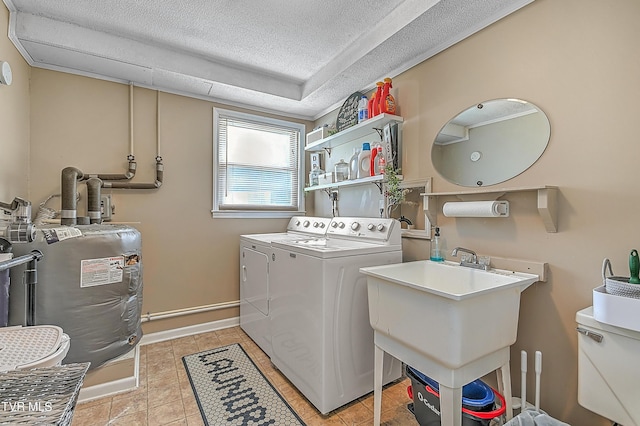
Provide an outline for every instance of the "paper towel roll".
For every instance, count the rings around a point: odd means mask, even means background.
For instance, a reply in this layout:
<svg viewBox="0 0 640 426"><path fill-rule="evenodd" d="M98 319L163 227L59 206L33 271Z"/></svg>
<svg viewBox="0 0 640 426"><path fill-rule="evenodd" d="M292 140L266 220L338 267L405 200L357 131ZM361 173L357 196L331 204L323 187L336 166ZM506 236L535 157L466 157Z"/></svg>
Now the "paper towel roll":
<svg viewBox="0 0 640 426"><path fill-rule="evenodd" d="M448 202L443 205L443 214L448 217L509 217L509 201L474 201L472 202Z"/></svg>

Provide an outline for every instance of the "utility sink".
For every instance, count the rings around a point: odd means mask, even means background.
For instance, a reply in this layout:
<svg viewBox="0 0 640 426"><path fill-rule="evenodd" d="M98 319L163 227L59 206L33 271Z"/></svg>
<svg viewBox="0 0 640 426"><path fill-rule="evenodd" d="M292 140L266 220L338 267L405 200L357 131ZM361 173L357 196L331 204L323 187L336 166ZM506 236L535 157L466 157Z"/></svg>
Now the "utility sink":
<svg viewBox="0 0 640 426"><path fill-rule="evenodd" d="M410 349L418 355L422 355L449 370L455 370L511 345L516 341L520 299L520 293L540 278L536 275L495 269L487 271L465 267L451 261L435 262L427 260L362 268L359 271L367 276L370 323L375 332Z"/></svg>

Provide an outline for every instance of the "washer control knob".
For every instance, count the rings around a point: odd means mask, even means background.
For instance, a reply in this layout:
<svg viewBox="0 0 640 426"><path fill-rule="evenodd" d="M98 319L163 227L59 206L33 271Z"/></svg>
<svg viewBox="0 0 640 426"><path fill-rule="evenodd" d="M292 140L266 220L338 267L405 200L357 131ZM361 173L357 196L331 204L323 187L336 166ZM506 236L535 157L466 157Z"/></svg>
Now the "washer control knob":
<svg viewBox="0 0 640 426"><path fill-rule="evenodd" d="M321 222L320 222L319 226L321 227L319 228L324 228L325 227L325 223Z"/></svg>
<svg viewBox="0 0 640 426"><path fill-rule="evenodd" d="M383 224L380 224L377 226L377 230L380 231L384 231L385 227Z"/></svg>
<svg viewBox="0 0 640 426"><path fill-rule="evenodd" d="M370 223L369 225L368 223L367 229L371 231L372 230L374 230L375 226L374 224Z"/></svg>
<svg viewBox="0 0 640 426"><path fill-rule="evenodd" d="M341 222L338 224L339 228L343 229L345 226L344 222Z"/></svg>
<svg viewBox="0 0 640 426"><path fill-rule="evenodd" d="M310 221L309 220L305 220L303 224L303 226L306 227L304 228L309 227L310 223Z"/></svg>
<svg viewBox="0 0 640 426"><path fill-rule="evenodd" d="M319 227L319 223L318 222L314 222L313 225L314 228L318 228Z"/></svg>
<svg viewBox="0 0 640 426"><path fill-rule="evenodd" d="M296 220L295 225L295 226L299 226L301 222L299 221L301 220Z"/></svg>
<svg viewBox="0 0 640 426"><path fill-rule="evenodd" d="M337 222L331 222L331 227L335 228L339 225L338 224Z"/></svg>
<svg viewBox="0 0 640 426"><path fill-rule="evenodd" d="M358 222L353 222L351 225L351 229L355 231L359 229L360 225Z"/></svg>

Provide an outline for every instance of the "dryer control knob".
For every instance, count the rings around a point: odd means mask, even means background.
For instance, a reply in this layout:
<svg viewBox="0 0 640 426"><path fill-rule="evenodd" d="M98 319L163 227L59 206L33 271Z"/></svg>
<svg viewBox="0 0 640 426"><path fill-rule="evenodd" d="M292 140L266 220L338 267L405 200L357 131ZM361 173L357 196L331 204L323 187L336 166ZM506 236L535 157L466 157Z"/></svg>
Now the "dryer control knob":
<svg viewBox="0 0 640 426"><path fill-rule="evenodd" d="M314 222L313 225L314 228L318 228L319 227L319 223L318 222Z"/></svg>
<svg viewBox="0 0 640 426"><path fill-rule="evenodd" d="M301 222L299 221L301 220L296 220L295 225L295 226L299 226Z"/></svg>
<svg viewBox="0 0 640 426"><path fill-rule="evenodd" d="M338 224L339 228L343 229L345 226L344 222L341 222Z"/></svg>
<svg viewBox="0 0 640 426"><path fill-rule="evenodd" d="M385 227L383 224L380 224L377 226L377 230L380 231L384 231Z"/></svg>
<svg viewBox="0 0 640 426"><path fill-rule="evenodd" d="M303 224L304 227L308 227L310 225L310 221L306 220L305 220Z"/></svg>
<svg viewBox="0 0 640 426"><path fill-rule="evenodd" d="M370 223L369 225L368 223L367 229L371 231L372 229L373 231L375 227L374 224Z"/></svg>
<svg viewBox="0 0 640 426"><path fill-rule="evenodd" d="M337 222L331 222L331 227L335 228L339 225L338 224Z"/></svg>
<svg viewBox="0 0 640 426"><path fill-rule="evenodd" d="M354 230L354 231L359 229L360 225L358 222L353 222L351 225L351 229Z"/></svg>
<svg viewBox="0 0 640 426"><path fill-rule="evenodd" d="M326 225L322 222L320 222L319 226L321 227L319 228L324 228L325 226Z"/></svg>

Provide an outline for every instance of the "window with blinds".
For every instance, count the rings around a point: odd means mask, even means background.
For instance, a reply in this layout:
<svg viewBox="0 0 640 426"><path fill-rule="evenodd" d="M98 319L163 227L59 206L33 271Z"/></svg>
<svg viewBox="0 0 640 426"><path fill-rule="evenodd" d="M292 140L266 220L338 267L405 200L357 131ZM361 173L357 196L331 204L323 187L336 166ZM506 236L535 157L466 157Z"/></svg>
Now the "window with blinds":
<svg viewBox="0 0 640 426"><path fill-rule="evenodd" d="M301 204L303 198L300 184L303 180L301 166L302 141L304 134L304 125L227 110L214 109L214 200L213 213L249 213L272 212L262 217L279 216L292 215L304 210ZM231 214L234 218L239 215Z"/></svg>

